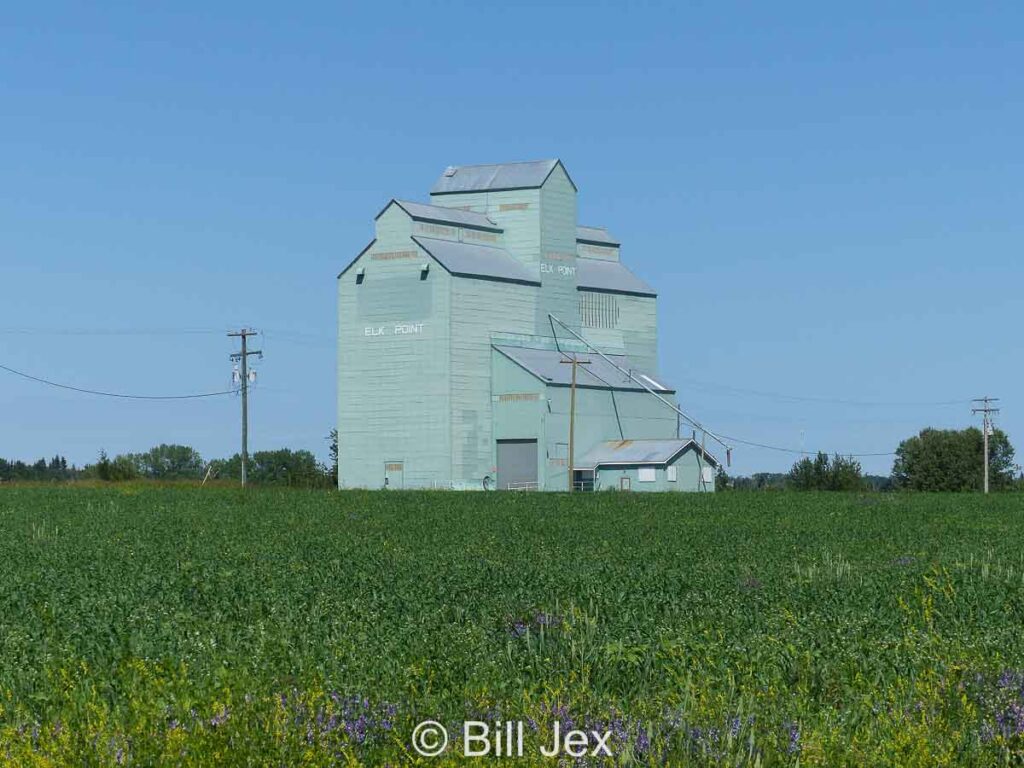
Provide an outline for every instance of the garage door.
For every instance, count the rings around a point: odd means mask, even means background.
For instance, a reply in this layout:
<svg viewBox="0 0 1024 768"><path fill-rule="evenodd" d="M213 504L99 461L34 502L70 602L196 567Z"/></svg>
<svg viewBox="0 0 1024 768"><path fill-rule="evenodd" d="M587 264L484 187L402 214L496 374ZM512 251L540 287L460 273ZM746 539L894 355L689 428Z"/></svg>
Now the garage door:
<svg viewBox="0 0 1024 768"><path fill-rule="evenodd" d="M535 490L537 486L537 474L538 448L536 439L530 440L497 440L497 480L498 488L502 490L510 489L515 490Z"/></svg>

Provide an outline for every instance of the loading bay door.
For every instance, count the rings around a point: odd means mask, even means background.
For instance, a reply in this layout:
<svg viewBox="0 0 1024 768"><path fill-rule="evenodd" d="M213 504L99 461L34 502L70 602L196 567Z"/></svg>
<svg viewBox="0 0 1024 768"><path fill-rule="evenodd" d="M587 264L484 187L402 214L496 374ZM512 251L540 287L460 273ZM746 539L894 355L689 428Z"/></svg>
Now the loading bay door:
<svg viewBox="0 0 1024 768"><path fill-rule="evenodd" d="M497 440L497 487L501 490L537 490L538 447L536 439L521 440Z"/></svg>

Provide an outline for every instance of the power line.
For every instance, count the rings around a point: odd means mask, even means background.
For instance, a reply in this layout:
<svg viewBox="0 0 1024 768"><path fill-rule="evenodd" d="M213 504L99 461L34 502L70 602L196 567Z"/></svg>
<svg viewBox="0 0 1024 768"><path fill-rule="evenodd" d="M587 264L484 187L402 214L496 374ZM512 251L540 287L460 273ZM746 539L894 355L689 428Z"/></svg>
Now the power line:
<svg viewBox="0 0 1024 768"><path fill-rule="evenodd" d="M814 456L831 453L852 457L856 459L873 456L896 456L896 451L884 451L876 453L866 454L846 454L841 451L830 452L828 451L805 451L801 449L793 449L779 445L769 445L763 442L755 442L752 440L745 440L725 434L721 437L745 445L749 445L770 451L778 451L784 454L796 454L800 456Z"/></svg>
<svg viewBox="0 0 1024 768"><path fill-rule="evenodd" d="M335 346L337 342L336 338L297 332L271 330L260 333L264 340L269 339L273 341L281 340L292 344L296 344L300 346L324 348Z"/></svg>
<svg viewBox="0 0 1024 768"><path fill-rule="evenodd" d="M968 398L951 400L935 401L869 401L839 398L793 395L744 388L687 378L681 380L688 382L697 388L714 391L723 391L741 394L745 394L791 402L812 402L826 404L848 405L862 407L883 407L946 406L963 405L972 401Z"/></svg>
<svg viewBox="0 0 1024 768"><path fill-rule="evenodd" d="M578 341L583 343L592 353L597 355L629 379L637 384L655 398L674 411L695 428L710 436L727 451L727 463L731 464L731 448L720 437L684 412L677 405L672 403L634 375L632 371L623 368L566 324L549 312L548 314L557 348L564 354L558 344L558 338L554 328L556 322L566 331Z"/></svg>
<svg viewBox="0 0 1024 768"><path fill-rule="evenodd" d="M732 441L744 445L782 452L811 456L816 455L820 451L809 451L802 449L795 449L764 444L746 440L722 434L721 437ZM852 454L842 453L839 455L854 457L871 457L890 456L895 455L894 451L888 452L860 453ZM594 370L587 370L588 374L597 378L608 386L614 396L615 386L592 371ZM562 355L568 355L564 351Z"/></svg>
<svg viewBox="0 0 1024 768"><path fill-rule="evenodd" d="M876 401L818 396L798 395L745 388L682 376L678 381L706 391L736 393L788 402L797 402L846 405L860 407L926 407L959 406L973 401L969 398L929 401ZM110 328L80 329L15 327L11 328L0 328L0 335L53 335L76 336L131 336L218 335L224 333L223 329L196 328L192 329L124 329ZM334 336L287 329L270 329L269 333L260 334L302 344L319 345L332 345L337 342Z"/></svg>
<svg viewBox="0 0 1024 768"><path fill-rule="evenodd" d="M34 328L23 327L19 328L0 328L0 335L44 335L67 336L159 336L182 335L202 335L221 334L223 330L209 329L126 329L106 328L86 329L64 328Z"/></svg>
<svg viewBox="0 0 1024 768"><path fill-rule="evenodd" d="M600 356L630 379L636 382L649 393L672 409L695 428L710 436L723 446L727 452L727 456L731 456L731 448L723 441L728 440L745 445L783 452L801 455L817 455L818 451L810 451L770 445L741 439L722 434L716 434L686 414L677 406L668 401L627 371L616 364L563 322L549 313L553 331L556 322L594 353ZM871 452L873 453L841 454L852 457L873 457L894 455L894 452ZM557 345L557 333L553 333L555 337Z"/></svg>
<svg viewBox="0 0 1024 768"><path fill-rule="evenodd" d="M84 328L62 328L0 327L0 335L13 336L64 336L79 337L164 336L221 335L230 329L196 328ZM335 336L288 329L271 329L269 333L261 332L261 336L284 340L292 343L309 346L334 346L337 341Z"/></svg>
<svg viewBox="0 0 1024 768"><path fill-rule="evenodd" d="M818 451L809 451L802 449L796 449L770 445L746 440L722 434L720 436L733 442L749 446L789 453L812 456L817 455ZM896 455L894 451L888 452L860 453L851 454L840 452L840 455L854 457L875 457ZM615 390L614 385L596 374L591 370L587 370L588 374L595 377L607 385L614 395Z"/></svg>
<svg viewBox="0 0 1024 768"><path fill-rule="evenodd" d="M23 378L57 388L82 393L113 398L137 400L186 400L234 394L234 390L230 390L180 395L141 395L118 393L82 388L56 382L29 374L0 364L0 369Z"/></svg>

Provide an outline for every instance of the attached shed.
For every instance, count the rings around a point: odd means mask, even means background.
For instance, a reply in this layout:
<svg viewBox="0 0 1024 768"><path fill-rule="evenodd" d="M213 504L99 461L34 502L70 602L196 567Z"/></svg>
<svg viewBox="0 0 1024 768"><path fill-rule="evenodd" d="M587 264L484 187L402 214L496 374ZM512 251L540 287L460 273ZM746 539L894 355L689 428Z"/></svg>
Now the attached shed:
<svg viewBox="0 0 1024 768"><path fill-rule="evenodd" d="M720 463L692 439L609 440L599 443L576 463L577 483L586 488L592 483L594 490L611 490L668 492L673 491L715 491L715 473Z"/></svg>
<svg viewBox="0 0 1024 768"><path fill-rule="evenodd" d="M568 471L572 357L564 350L539 348L539 339L532 340L538 347L513 346L511 336L492 346L492 393L493 434L497 444L495 467L498 489L532 487L560 491L568 489ZM631 370L634 376L671 403L675 402L675 392L655 374L644 373L631 358L610 354L607 358L576 351L585 364L578 366L574 429L575 459L579 459L589 447L609 440L638 439L674 439L679 432L676 414L619 369ZM520 470L519 451L532 451L536 469L527 477ZM532 446L522 447L524 441L532 442Z"/></svg>

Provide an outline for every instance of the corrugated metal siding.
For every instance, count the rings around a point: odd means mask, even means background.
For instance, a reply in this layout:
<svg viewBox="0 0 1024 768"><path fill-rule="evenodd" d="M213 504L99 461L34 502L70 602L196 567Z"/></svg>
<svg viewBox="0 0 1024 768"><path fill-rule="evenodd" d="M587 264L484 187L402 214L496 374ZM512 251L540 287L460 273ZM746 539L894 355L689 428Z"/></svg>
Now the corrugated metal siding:
<svg viewBox="0 0 1024 768"><path fill-rule="evenodd" d="M577 292L576 223L577 210L576 191L562 167L557 166L540 190L541 266L542 298L538 311L537 326L538 332L551 333L548 313L553 314L575 330L579 330L580 324Z"/></svg>
<svg viewBox="0 0 1024 768"><path fill-rule="evenodd" d="M593 446L602 441L627 438L640 439L675 438L677 431L676 413L645 392L616 391L614 395L608 390L578 389L576 406L575 455L581 459ZM555 455L559 443L568 443L570 390L563 387L547 387L545 396L549 404L545 419L545 438L549 455ZM546 482L553 488L565 488L567 480L566 466L548 466ZM676 402L672 396L668 396L669 402Z"/></svg>
<svg viewBox="0 0 1024 768"><path fill-rule="evenodd" d="M516 439L536 439L538 443L538 488L543 491L545 484L545 449L544 430L547 402L544 396L544 386L539 381L496 351L492 351L492 406L493 440Z"/></svg>
<svg viewBox="0 0 1024 768"><path fill-rule="evenodd" d="M616 262L620 260L620 251L618 247L614 247L577 242L577 253L580 258L588 258L592 259Z"/></svg>
<svg viewBox="0 0 1024 768"><path fill-rule="evenodd" d="M657 343L658 339L656 299L650 297L628 296L619 296L619 319L625 353L640 366L656 375L658 371ZM672 340L673 349L682 355L690 342L685 329L675 330ZM692 343L699 343L695 337Z"/></svg>
<svg viewBox="0 0 1024 768"><path fill-rule="evenodd" d="M633 360L636 366L655 376L658 372L656 298L618 294L603 294L615 297L616 323L614 328L598 327L596 322L584 322L581 333L587 341L608 354L622 354ZM685 349L685 338L673 335L673 343L679 349ZM581 303L585 302L588 294L596 298L602 294L579 291Z"/></svg>
<svg viewBox="0 0 1024 768"><path fill-rule="evenodd" d="M496 439L537 439L539 487L561 490L567 487L568 388L547 386L491 347L496 333L510 334L503 344L554 348L548 312L579 329L581 301L587 314L583 335L604 351L629 356L632 366L657 377L656 305L654 297L597 293L577 290L581 276L577 254L593 248L588 261L601 260L597 269L613 269L619 254L606 230L576 227L576 189L562 167L550 165L542 178L531 178L540 188L493 191L499 185L518 184L538 169L492 167L488 190L432 195L433 207L414 204L418 222L398 205L389 206L376 220L377 238L357 260L365 275L362 285L356 285L357 268L339 278L339 345L338 366L341 485L381 487L387 463L400 468L404 487L482 488L484 476L494 480ZM676 414L643 391L578 390L576 458L600 440L668 438L676 436ZM430 269L426 280L420 280L420 266L427 259L412 235L433 237L434 249L466 249L460 242L491 246L486 252L504 249L540 286L453 277L442 269ZM466 228L469 222L481 223L484 215L504 232ZM567 350L579 344L563 338Z"/></svg>
<svg viewBox="0 0 1024 768"><path fill-rule="evenodd" d="M540 280L540 258L541 248L540 225L540 191L536 189L502 192L485 192L444 195L431 199L435 204L456 207L468 207L474 211L485 214L504 230L500 244L520 262L535 279Z"/></svg>
<svg viewBox="0 0 1024 768"><path fill-rule="evenodd" d="M631 492L695 492L702 491L713 492L715 488L714 480L704 486L700 482L700 466L697 453L691 450L683 453L674 463L677 470L677 480L673 482L668 481L666 469L662 467L657 468L655 482L639 482L637 467L619 467L599 468L596 474L597 490L619 490L621 477L629 477Z"/></svg>
<svg viewBox="0 0 1024 768"><path fill-rule="evenodd" d="M377 240L377 250L386 250L396 246L408 246L408 240L413 230L413 222L409 215L399 207L392 205L384 210L375 221L375 225Z"/></svg>
<svg viewBox="0 0 1024 768"><path fill-rule="evenodd" d="M382 488L386 463L403 463L403 487L446 487L450 480L449 446L451 441L449 362L449 283L454 279L442 270L433 271L426 280L420 280L420 258L410 240L397 237L388 222L379 222L380 241L358 260L357 267L365 266L365 279L357 285L354 269L338 281L339 314L338 377L339 486ZM392 258L412 248L415 258Z"/></svg>
<svg viewBox="0 0 1024 768"><path fill-rule="evenodd" d="M533 329L538 288L524 285L453 278L451 282L451 311L450 324L451 348L450 377L451 399L451 469L453 484L457 487L481 487L483 476L494 475L494 448L492 432L491 333L528 333Z"/></svg>

